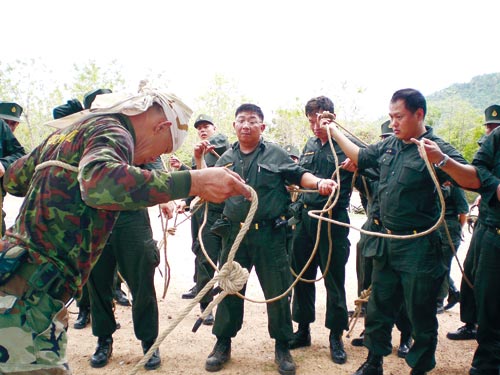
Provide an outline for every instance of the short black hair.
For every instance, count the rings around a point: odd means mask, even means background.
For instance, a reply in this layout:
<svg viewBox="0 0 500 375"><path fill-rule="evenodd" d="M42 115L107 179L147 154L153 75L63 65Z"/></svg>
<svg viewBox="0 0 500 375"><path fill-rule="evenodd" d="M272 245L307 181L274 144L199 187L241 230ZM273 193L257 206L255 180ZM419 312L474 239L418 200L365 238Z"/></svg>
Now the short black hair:
<svg viewBox="0 0 500 375"><path fill-rule="evenodd" d="M394 103L399 100L403 100L405 103L405 108L411 112L411 113L415 113L419 108L423 108L424 119L427 111L426 100L422 93L417 90L411 88L407 88L396 91L393 95L391 99L391 103Z"/></svg>
<svg viewBox="0 0 500 375"><path fill-rule="evenodd" d="M306 116L322 112L327 111L334 114L334 104L332 100L325 96L319 96L314 98L313 98L308 101L305 106L305 112Z"/></svg>
<svg viewBox="0 0 500 375"><path fill-rule="evenodd" d="M245 104L241 104L236 110L235 113L235 117L237 117L239 113L244 112L253 112L257 114L261 121L265 120L264 119L264 115L262 109L258 106L254 104L248 103L243 103Z"/></svg>

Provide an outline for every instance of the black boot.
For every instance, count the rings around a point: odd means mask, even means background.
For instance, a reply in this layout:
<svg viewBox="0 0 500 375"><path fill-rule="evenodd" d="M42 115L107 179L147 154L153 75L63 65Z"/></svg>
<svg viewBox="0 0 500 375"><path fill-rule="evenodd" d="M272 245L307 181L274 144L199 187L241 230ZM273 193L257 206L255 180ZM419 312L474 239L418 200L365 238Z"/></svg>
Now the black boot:
<svg viewBox="0 0 500 375"><path fill-rule="evenodd" d="M189 291L182 294L182 299L194 299L196 296L198 292L196 284L189 290Z"/></svg>
<svg viewBox="0 0 500 375"><path fill-rule="evenodd" d="M359 337L351 340L351 344L354 346L360 347L364 346L364 335L365 331L363 330Z"/></svg>
<svg viewBox="0 0 500 375"><path fill-rule="evenodd" d="M215 372L221 370L224 364L230 359L231 355L231 338L217 338L217 341L212 351L209 355L206 361L205 365L205 369L210 372Z"/></svg>
<svg viewBox="0 0 500 375"><path fill-rule="evenodd" d="M383 357L379 355L376 355L371 352L369 352L367 359L362 365L353 375L383 375L383 366L382 368L383 361Z"/></svg>
<svg viewBox="0 0 500 375"><path fill-rule="evenodd" d="M161 364L161 360L159 350L159 348L157 348L149 359L143 367L147 370L153 370L158 368ZM147 352L151 347L154 343L154 339L153 341L142 341L141 344L143 349L143 353L146 354Z"/></svg>
<svg viewBox="0 0 500 375"><path fill-rule="evenodd" d="M456 331L447 333L447 338L451 340L474 340L476 339L477 331L475 324L467 323L465 325L461 327Z"/></svg>
<svg viewBox="0 0 500 375"><path fill-rule="evenodd" d="M410 373L410 375L427 375L427 372L422 371L418 370L412 369Z"/></svg>
<svg viewBox="0 0 500 375"><path fill-rule="evenodd" d="M74 328L77 329L82 329L86 327L90 321L90 307L80 307L79 310L78 316L74 324Z"/></svg>
<svg viewBox="0 0 500 375"><path fill-rule="evenodd" d="M114 294L114 298L117 303L122 306L129 306L131 305L128 299L123 291L119 288L116 288Z"/></svg>
<svg viewBox="0 0 500 375"><path fill-rule="evenodd" d="M276 340L275 345L275 363L279 366L278 370L281 375L295 375L296 371L296 367L290 352L288 344L286 341L280 341Z"/></svg>
<svg viewBox="0 0 500 375"><path fill-rule="evenodd" d="M294 334L294 338L289 342L289 348L292 349L309 346L311 345L311 340L310 329L309 324L299 324L298 329Z"/></svg>
<svg viewBox="0 0 500 375"><path fill-rule="evenodd" d="M332 331L329 338L330 344L330 351L331 357L334 363L340 364L344 364L345 363L347 358L342 339L341 335L334 334Z"/></svg>
<svg viewBox="0 0 500 375"><path fill-rule="evenodd" d="M98 341L95 353L92 356L90 361L91 367L100 368L106 366L112 354L112 347L113 341L112 336L104 336L98 338Z"/></svg>
<svg viewBox="0 0 500 375"><path fill-rule="evenodd" d="M444 310L448 310L454 307L460 300L460 292L453 286L452 285L449 289L449 295L448 293L447 303L444 307Z"/></svg>
<svg viewBox="0 0 500 375"><path fill-rule="evenodd" d="M211 311L204 319L203 322L204 325L213 325L214 323L214 317ZM204 312L209 303L202 302L201 304L200 302L200 309L202 313Z"/></svg>
<svg viewBox="0 0 500 375"><path fill-rule="evenodd" d="M440 314L444 313L444 300L438 300L436 304L436 314Z"/></svg>
<svg viewBox="0 0 500 375"><path fill-rule="evenodd" d="M405 333L401 333L400 344L398 349L397 354L399 358L405 358L409 351L412 344L412 341L411 334Z"/></svg>

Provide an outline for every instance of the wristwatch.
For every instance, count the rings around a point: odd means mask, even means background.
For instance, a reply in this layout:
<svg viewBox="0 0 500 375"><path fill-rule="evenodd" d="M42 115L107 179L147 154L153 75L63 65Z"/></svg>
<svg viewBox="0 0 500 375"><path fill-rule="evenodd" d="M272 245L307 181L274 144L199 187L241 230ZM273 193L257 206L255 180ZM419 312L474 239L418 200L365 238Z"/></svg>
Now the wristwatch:
<svg viewBox="0 0 500 375"><path fill-rule="evenodd" d="M447 163L449 159L449 156L446 154L444 154L444 158L437 164L435 164L435 167L440 168L444 167Z"/></svg>

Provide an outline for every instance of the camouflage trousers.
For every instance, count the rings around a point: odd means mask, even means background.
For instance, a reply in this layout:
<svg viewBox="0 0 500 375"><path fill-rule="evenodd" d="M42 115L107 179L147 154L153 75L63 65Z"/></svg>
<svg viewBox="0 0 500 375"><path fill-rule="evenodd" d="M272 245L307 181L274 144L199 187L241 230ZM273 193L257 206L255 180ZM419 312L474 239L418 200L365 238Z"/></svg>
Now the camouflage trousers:
<svg viewBox="0 0 500 375"><path fill-rule="evenodd" d="M68 312L63 302L53 298L44 292L37 292L28 299L24 297L26 283L19 276L15 275L4 285L0 286L0 373L11 375L71 375L66 356L67 340Z"/></svg>

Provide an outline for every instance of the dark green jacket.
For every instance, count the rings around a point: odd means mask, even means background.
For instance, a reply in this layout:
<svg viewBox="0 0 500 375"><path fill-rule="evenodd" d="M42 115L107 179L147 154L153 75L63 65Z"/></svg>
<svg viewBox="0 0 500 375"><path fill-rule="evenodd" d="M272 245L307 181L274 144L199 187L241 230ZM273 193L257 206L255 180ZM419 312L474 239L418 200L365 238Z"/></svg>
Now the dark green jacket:
<svg viewBox="0 0 500 375"><path fill-rule="evenodd" d="M16 160L21 157L25 155L25 151L16 138L7 124L4 120L0 119L0 160L5 170ZM2 188L3 196L5 193Z"/></svg>
<svg viewBox="0 0 500 375"><path fill-rule="evenodd" d="M416 143L405 143L396 137L388 137L387 139L359 150L358 167L362 169L379 167L380 173L378 192L380 207L380 217L384 226L392 231L402 231L418 229L426 229L432 226L439 218L440 210L436 188L426 167L425 161L420 157ZM430 127L426 127L427 131L419 138L427 138L436 142L442 151L460 163L467 164L466 160L450 145L435 135ZM440 182L450 178L440 170L436 169Z"/></svg>
<svg viewBox="0 0 500 375"><path fill-rule="evenodd" d="M251 155L251 160L248 170L243 168L239 142L234 143L231 149L225 152L217 162L215 166L224 166L237 173L256 191L259 201L258 208L253 221L273 220L287 213L290 196L285 186L286 181L299 185L303 174L307 171L295 163L284 149L274 143L261 140L255 151ZM231 221L244 222L251 204L242 196L228 198L225 202L223 214Z"/></svg>
<svg viewBox="0 0 500 375"><path fill-rule="evenodd" d="M472 164L477 169L481 182L481 186L478 191L481 195L481 201L479 209L479 219L483 224L497 228L500 228L500 203L497 197L496 193L500 180L500 127L496 127L484 140L481 147L475 155Z"/></svg>
<svg viewBox="0 0 500 375"><path fill-rule="evenodd" d="M332 176L336 168L335 162L335 158L332 152L329 141L322 146L320 139L316 137L310 137L304 147L300 158L299 165L306 169L317 177L328 179L333 179L337 182L337 178ZM348 208L352 189L352 179L353 173L340 168L340 195L335 208L339 208L344 209ZM318 209L322 209L328 200L328 196L324 196L317 193L303 193L298 199L310 207ZM339 165L347 158L338 144L332 140Z"/></svg>

